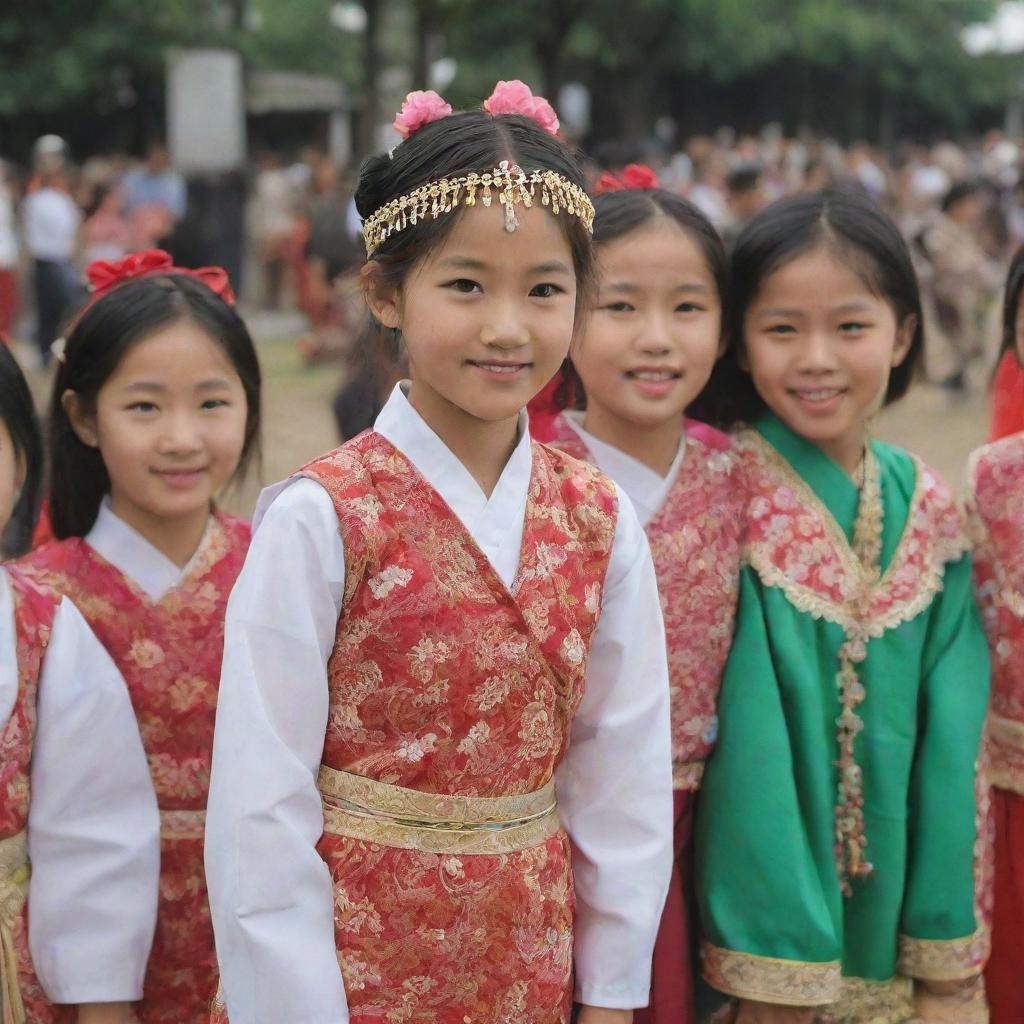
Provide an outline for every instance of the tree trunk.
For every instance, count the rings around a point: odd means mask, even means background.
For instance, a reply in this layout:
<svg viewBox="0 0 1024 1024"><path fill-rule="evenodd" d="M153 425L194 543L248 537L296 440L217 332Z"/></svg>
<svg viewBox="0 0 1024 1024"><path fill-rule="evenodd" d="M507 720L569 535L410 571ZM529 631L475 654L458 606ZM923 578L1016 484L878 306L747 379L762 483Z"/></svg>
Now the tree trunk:
<svg viewBox="0 0 1024 1024"><path fill-rule="evenodd" d="M366 23L363 43L362 66L363 75L362 106L358 120L358 127L356 143L356 158L360 161L376 149L375 139L379 118L379 102L377 85L381 61L379 36L382 4L381 0L362 0L366 15Z"/></svg>

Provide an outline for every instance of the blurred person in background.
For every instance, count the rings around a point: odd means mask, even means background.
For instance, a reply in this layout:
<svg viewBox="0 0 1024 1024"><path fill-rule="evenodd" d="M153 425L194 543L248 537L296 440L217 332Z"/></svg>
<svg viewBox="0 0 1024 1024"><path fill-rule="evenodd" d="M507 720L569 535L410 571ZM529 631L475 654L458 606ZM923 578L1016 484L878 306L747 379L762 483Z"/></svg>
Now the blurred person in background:
<svg viewBox="0 0 1024 1024"><path fill-rule="evenodd" d="M280 309L287 265L287 248L295 227L295 193L287 170L283 167L280 154L273 151L266 151L261 155L254 185L254 193L249 212L250 232L255 248L255 255L260 268L260 300L264 308L272 310Z"/></svg>
<svg viewBox="0 0 1024 1024"><path fill-rule="evenodd" d="M124 212L131 222L139 248L163 247L179 222L184 218L187 207L187 193L183 177L172 168L167 148L161 142L152 142L148 147L143 165L125 175L123 182Z"/></svg>
<svg viewBox="0 0 1024 1024"><path fill-rule="evenodd" d="M74 295L80 284L73 262L78 247L81 212L69 192L69 177L63 156L44 154L37 162L35 180L36 187L25 198L21 207L25 248L33 261L34 291L36 310L36 340L43 365L48 365L51 357L51 346L58 336L64 315L68 312Z"/></svg>
<svg viewBox="0 0 1024 1024"><path fill-rule="evenodd" d="M17 271L19 250L16 229L15 204L15 185L11 169L5 161L0 160L0 338L7 338L13 326L18 306L18 288Z"/></svg>
<svg viewBox="0 0 1024 1024"><path fill-rule="evenodd" d="M766 198L762 186L762 168L756 164L749 164L739 167L730 172L726 180L726 200L729 213L729 219L723 233L727 246L733 242L750 219L758 213L766 204Z"/></svg>

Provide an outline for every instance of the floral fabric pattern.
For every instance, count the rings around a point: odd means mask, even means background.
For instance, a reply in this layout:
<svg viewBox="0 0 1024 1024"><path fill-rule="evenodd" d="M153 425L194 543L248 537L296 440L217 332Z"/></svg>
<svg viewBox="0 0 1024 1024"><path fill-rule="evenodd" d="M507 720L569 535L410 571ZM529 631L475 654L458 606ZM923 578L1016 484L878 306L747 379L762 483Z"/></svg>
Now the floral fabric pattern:
<svg viewBox="0 0 1024 1024"><path fill-rule="evenodd" d="M663 505L646 527L656 572L666 632L670 686L674 778L676 789L699 789L702 763L713 749L717 735L717 699L732 638L738 589L744 495L739 463L730 437L708 426L691 420L686 427L686 454L677 479ZM555 421L553 447L593 464L594 459L581 438L561 416Z"/></svg>
<svg viewBox="0 0 1024 1024"><path fill-rule="evenodd" d="M220 513L212 520L184 581L154 603L132 581L77 537L40 547L18 563L25 573L72 599L124 676L138 722L161 812L205 812L208 789L227 600L247 552L251 529L244 521ZM201 836L182 837L162 836L158 923L138 1014L141 1024L205 1024L218 975L207 895Z"/></svg>
<svg viewBox="0 0 1024 1024"><path fill-rule="evenodd" d="M30 794L30 767L36 724L36 698L41 666L50 635L57 604L54 596L42 590L15 570L7 568L14 599L14 616L19 681L18 692L11 715L0 729L0 840L11 839L27 828ZM34 1024L56 1024L73 1020L73 1008L52 1006L48 1001L35 975L28 946L28 905L23 904L10 926L20 993L27 1019ZM0 904L0 919L5 912Z"/></svg>
<svg viewBox="0 0 1024 1024"><path fill-rule="evenodd" d="M307 466L301 473L324 485L337 509L346 558L344 609L329 664L330 710L323 762L331 768L430 793L492 797L532 793L548 783L565 751L571 722L583 693L587 654L598 620L617 516L615 487L588 466L535 444L519 571L510 591L460 521L409 461L382 436L371 432ZM573 898L569 843L563 830L539 844L507 854L444 855L384 846L328 833L318 847L334 877L336 939L353 1021L406 1021L423 1024L510 1020L533 1024L568 1022L571 996Z"/></svg>

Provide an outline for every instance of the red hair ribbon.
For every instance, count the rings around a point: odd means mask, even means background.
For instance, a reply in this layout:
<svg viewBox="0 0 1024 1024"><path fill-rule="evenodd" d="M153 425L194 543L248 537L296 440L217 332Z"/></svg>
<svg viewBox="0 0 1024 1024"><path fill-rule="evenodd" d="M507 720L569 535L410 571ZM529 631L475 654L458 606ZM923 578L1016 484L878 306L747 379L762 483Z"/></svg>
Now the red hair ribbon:
<svg viewBox="0 0 1024 1024"><path fill-rule="evenodd" d="M649 166L640 164L629 164L620 173L608 172L603 173L592 190L594 195L599 195L607 192L648 190L660 187L660 183L656 174Z"/></svg>
<svg viewBox="0 0 1024 1024"><path fill-rule="evenodd" d="M191 269L175 266L169 253L159 249L150 249L133 253L118 261L97 260L91 263L85 271L91 286L90 306L117 287L129 281L165 274L175 274L187 276L200 281L231 307L235 305L235 298L227 273L223 268L214 266Z"/></svg>

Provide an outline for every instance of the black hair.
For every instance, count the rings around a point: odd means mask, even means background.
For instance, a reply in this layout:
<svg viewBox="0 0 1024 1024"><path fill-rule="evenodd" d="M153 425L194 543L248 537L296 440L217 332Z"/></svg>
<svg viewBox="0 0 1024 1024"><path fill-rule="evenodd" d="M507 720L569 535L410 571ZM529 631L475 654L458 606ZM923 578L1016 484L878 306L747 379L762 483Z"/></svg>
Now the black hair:
<svg viewBox="0 0 1024 1024"><path fill-rule="evenodd" d="M8 558L22 554L29 548L39 509L43 467L43 449L41 435L31 393L25 377L6 343L0 345L0 417L7 429L17 459L24 471L24 482L0 541L3 557Z"/></svg>
<svg viewBox="0 0 1024 1024"><path fill-rule="evenodd" d="M49 414L48 446L50 457L50 512L54 535L60 539L87 534L95 522L101 502L111 483L100 452L80 441L60 400L67 390L75 393L86 408L94 407L98 393L132 347L160 329L187 319L195 323L225 350L241 380L248 407L243 448L235 478L241 478L259 447L261 374L258 359L248 330L236 310L204 284L188 275L171 273L133 280L119 286L84 310L68 336L55 378Z"/></svg>
<svg viewBox="0 0 1024 1024"><path fill-rule="evenodd" d="M733 195L753 191L759 186L762 174L761 168L756 165L747 165L731 170L726 179L726 186L729 193Z"/></svg>
<svg viewBox="0 0 1024 1024"><path fill-rule="evenodd" d="M941 202L941 210L945 213L962 200L979 194L985 191L984 184L974 181L962 181L951 186L945 194Z"/></svg>
<svg viewBox="0 0 1024 1024"><path fill-rule="evenodd" d="M593 239L596 247L611 242L658 220L670 219L697 245L704 257L713 278L724 318L728 293L729 271L728 260L721 237L705 214L689 200L662 188L626 189L599 194L594 198L595 214ZM563 382L555 399L564 403L571 397L579 408L585 407L585 394L582 380L569 361L563 366ZM691 411L701 414L699 398L691 407Z"/></svg>
<svg viewBox="0 0 1024 1024"><path fill-rule="evenodd" d="M898 325L913 316L915 324L909 349L902 363L891 371L884 400L886 406L904 396L920 369L924 351L924 332L920 290L906 242L889 216L867 196L853 189L835 188L780 199L751 218L736 240L730 260L730 296L725 315L726 353L717 365L708 388L708 408L702 412L716 425L726 427L753 420L766 409L750 375L740 367L744 343L744 321L765 279L791 261L822 245L830 249L858 273L872 292L890 304Z"/></svg>
<svg viewBox="0 0 1024 1024"><path fill-rule="evenodd" d="M425 126L395 148L391 153L372 156L363 163L355 196L357 211L365 219L389 202L435 180L491 171L505 161L516 164L525 171L552 170L583 189L585 180L577 158L567 146L532 120L518 115L492 115L480 110L453 114ZM453 229L459 216L450 214L434 218L425 218L390 235L374 252L371 260L379 264L385 283L399 287L415 264L440 244ZM594 277L592 245L582 219L562 212L556 218L570 245L577 282L577 311L586 308Z"/></svg>
<svg viewBox="0 0 1024 1024"><path fill-rule="evenodd" d="M1024 286L1024 246L1020 246L1015 253L1008 268L1004 292L1002 315L1002 338L996 366L997 369L1007 351L1012 352L1019 363L1021 358L1016 345L1016 324L1017 312Z"/></svg>

